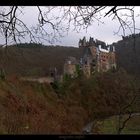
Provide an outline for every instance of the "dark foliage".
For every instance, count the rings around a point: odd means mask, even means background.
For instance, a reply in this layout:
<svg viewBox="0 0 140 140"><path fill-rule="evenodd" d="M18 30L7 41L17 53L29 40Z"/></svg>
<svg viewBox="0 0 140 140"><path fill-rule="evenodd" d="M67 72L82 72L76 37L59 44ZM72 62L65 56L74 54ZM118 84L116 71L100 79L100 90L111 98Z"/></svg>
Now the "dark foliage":
<svg viewBox="0 0 140 140"><path fill-rule="evenodd" d="M63 73L63 67L65 60L68 56L72 56L77 58L78 59L80 58L82 53L82 49L80 49L72 47L51 46L44 46L40 44L20 44L16 46L10 46L6 48L0 48L0 67L5 70L6 74L15 74L25 76L43 76L50 75L50 70L55 68L56 67L58 71L59 75Z"/></svg>
<svg viewBox="0 0 140 140"><path fill-rule="evenodd" d="M132 74L134 74L138 76L140 75L140 70L139 72L140 68L140 45L139 47L140 42L140 38L139 34L135 34L137 35L131 35L124 38L123 36L123 40L121 40L114 44L116 47L117 64L119 67L123 67L128 72Z"/></svg>

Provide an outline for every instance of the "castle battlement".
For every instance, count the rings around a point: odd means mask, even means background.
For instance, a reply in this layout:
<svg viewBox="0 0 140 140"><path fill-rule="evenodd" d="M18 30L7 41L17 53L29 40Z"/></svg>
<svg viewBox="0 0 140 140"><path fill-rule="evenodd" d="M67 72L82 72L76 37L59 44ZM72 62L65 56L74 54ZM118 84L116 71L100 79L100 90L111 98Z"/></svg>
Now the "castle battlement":
<svg viewBox="0 0 140 140"><path fill-rule="evenodd" d="M82 58L82 65L84 73L89 76L89 72L90 74L96 72L94 71L102 72L110 70L108 69L116 68L116 60L115 51L115 47L111 45L106 45L106 43L102 41L96 39L95 41L94 39L90 37L89 41L86 41L86 40L85 36L84 38L79 40L79 48L84 48L84 50ZM88 70L88 74L86 74L86 70L87 72ZM88 68L87 66L88 63ZM87 67L87 70L86 69Z"/></svg>

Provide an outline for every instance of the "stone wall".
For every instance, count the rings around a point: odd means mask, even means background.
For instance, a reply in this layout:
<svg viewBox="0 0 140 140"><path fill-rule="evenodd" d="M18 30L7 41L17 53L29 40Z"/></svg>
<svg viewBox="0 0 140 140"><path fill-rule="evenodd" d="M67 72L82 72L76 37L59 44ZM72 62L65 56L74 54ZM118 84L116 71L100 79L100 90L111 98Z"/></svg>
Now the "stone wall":
<svg viewBox="0 0 140 140"><path fill-rule="evenodd" d="M64 66L64 74L70 75L72 78L76 76L76 65L75 64L71 64L65 63Z"/></svg>

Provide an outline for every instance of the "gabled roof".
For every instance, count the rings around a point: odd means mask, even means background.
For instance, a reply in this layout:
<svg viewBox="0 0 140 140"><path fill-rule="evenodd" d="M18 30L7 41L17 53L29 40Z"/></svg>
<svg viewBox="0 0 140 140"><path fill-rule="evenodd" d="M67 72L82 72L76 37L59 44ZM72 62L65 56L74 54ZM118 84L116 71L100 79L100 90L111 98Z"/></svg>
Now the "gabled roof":
<svg viewBox="0 0 140 140"><path fill-rule="evenodd" d="M104 46L103 48L100 44L98 47L100 52L102 52L109 53L110 51L110 50L109 46Z"/></svg>
<svg viewBox="0 0 140 140"><path fill-rule="evenodd" d="M94 38L90 37L89 42L89 46L95 45L95 43Z"/></svg>

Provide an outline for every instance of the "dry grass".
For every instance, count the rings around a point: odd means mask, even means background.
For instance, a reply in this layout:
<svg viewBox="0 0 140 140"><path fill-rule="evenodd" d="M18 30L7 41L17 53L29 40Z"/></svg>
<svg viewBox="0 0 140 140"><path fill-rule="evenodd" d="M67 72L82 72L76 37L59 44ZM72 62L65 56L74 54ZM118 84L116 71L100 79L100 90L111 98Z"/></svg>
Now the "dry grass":
<svg viewBox="0 0 140 140"><path fill-rule="evenodd" d="M59 99L48 84L43 84L28 82L27 83L19 81L17 77L11 78L11 77L6 81L1 81L0 86L0 107L1 109L0 116L2 116L0 120L0 133L3 134L80 134L87 118L86 116L86 112L79 104L75 105L72 104L72 100L67 100ZM41 91L40 89L41 86Z"/></svg>
<svg viewBox="0 0 140 140"><path fill-rule="evenodd" d="M106 76L97 77L95 81L91 79L88 80L84 79L79 79L75 80L68 84L64 90L64 94L59 98L50 85L46 83L27 82L18 80L18 76L13 76L9 77L4 81L0 81L0 111L1 109L0 116L0 134L81 134L84 126L89 122L94 120L98 118L103 118L116 112L117 108L116 103L116 95L121 93L123 93L122 89L126 89L128 87L127 80L122 79L123 83L126 87L121 88L119 93L119 87L116 91L116 86L114 81L117 80L118 75L116 73L116 77L111 75L112 76ZM94 133L99 133L100 124L97 124L94 129Z"/></svg>

